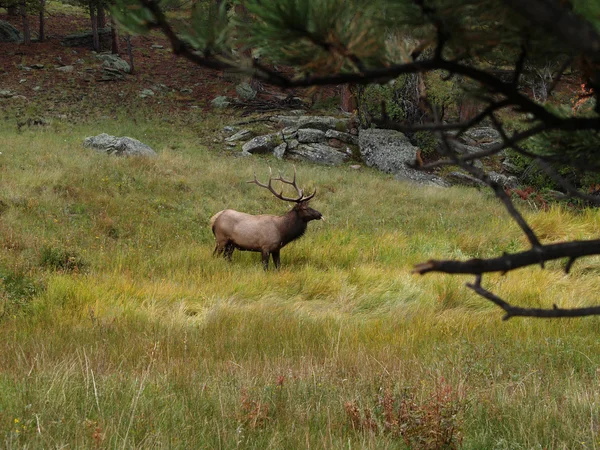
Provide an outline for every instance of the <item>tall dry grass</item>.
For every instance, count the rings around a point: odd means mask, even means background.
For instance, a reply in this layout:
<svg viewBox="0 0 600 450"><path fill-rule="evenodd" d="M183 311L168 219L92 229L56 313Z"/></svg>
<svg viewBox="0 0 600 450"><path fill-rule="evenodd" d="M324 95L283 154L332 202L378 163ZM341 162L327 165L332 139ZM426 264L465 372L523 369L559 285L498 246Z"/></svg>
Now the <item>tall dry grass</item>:
<svg viewBox="0 0 600 450"><path fill-rule="evenodd" d="M103 132L140 138L159 151L157 160L108 158L82 148L83 137L98 133L88 125L29 130L19 134L5 126L0 164L0 199L5 206L0 217L0 342L0 428L5 448L349 448L433 448L440 445L477 449L598 448L598 321L594 318L561 321L501 320L502 313L463 286L469 278L434 275L419 277L410 274L413 265L431 258L487 257L527 247L522 234L488 193L464 188L440 189L405 184L368 169L331 168L297 164L300 183L319 190L313 206L326 216L327 223L311 223L306 236L282 250L282 270L264 273L257 254L235 252L232 264L212 257L214 241L207 221L217 210L234 208L252 213L282 213L288 208L265 191L243 182L254 174L265 177L269 164L290 174L291 164L267 158L237 158L201 144L212 141L193 130L174 130L168 123L106 123ZM487 287L518 304L576 306L595 302L600 287L598 257L579 261L567 276L557 262L544 270L536 267L486 279ZM547 212L528 211L526 215L545 241L597 237L600 230L598 211L575 213L556 207ZM204 133L218 132L218 120L204 124Z"/></svg>

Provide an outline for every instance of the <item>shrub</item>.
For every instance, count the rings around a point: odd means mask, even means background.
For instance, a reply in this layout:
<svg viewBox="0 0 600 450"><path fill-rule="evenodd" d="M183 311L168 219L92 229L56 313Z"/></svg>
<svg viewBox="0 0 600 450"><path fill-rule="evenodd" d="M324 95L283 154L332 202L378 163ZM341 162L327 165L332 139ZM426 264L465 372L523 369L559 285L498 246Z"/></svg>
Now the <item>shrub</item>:
<svg viewBox="0 0 600 450"><path fill-rule="evenodd" d="M42 290L42 286L33 280L33 279L22 272L15 272L0 270L0 317L7 315L13 315L25 309L33 297Z"/></svg>
<svg viewBox="0 0 600 450"><path fill-rule="evenodd" d="M369 127L373 117L380 117L382 104L385 104L386 112L390 119L397 121L404 120L415 121L418 114L418 92L416 88L417 79L417 75L404 75L384 85L369 85L365 87L359 87L357 96L360 125L363 127Z"/></svg>
<svg viewBox="0 0 600 450"><path fill-rule="evenodd" d="M388 390L378 396L373 407L364 407L362 413L356 402L345 402L346 414L353 429L357 431L380 432L402 439L409 449L433 450L445 449L451 450L460 448L462 440L459 417L464 403L456 392L442 379L428 399L418 402L413 392L405 391L402 395L394 397Z"/></svg>
<svg viewBox="0 0 600 450"><path fill-rule="evenodd" d="M81 257L74 252L47 246L42 249L40 260L40 266L55 270L67 272L82 272L87 269L88 265Z"/></svg>
<svg viewBox="0 0 600 450"><path fill-rule="evenodd" d="M460 86L455 77L446 80L446 74L442 71L434 71L424 75L425 90L428 102L437 109L441 118L447 118L448 111L453 111L458 112L458 106L464 95L463 91Z"/></svg>
<svg viewBox="0 0 600 450"><path fill-rule="evenodd" d="M576 187L586 191L600 184L600 174L592 171L598 168L598 164L596 155L598 146L600 146L600 138L594 133L585 131L569 133L557 132L542 133L528 140L523 146L527 150L532 154L550 156L554 161L552 165L553 170ZM530 185L539 190L550 189L563 189L536 165L533 159L519 154L511 150L506 150L511 162L517 169L518 175L523 184Z"/></svg>
<svg viewBox="0 0 600 450"><path fill-rule="evenodd" d="M429 157L437 153L439 142L437 137L432 132L426 131L420 131L413 134L411 140L414 145L420 148L422 156Z"/></svg>

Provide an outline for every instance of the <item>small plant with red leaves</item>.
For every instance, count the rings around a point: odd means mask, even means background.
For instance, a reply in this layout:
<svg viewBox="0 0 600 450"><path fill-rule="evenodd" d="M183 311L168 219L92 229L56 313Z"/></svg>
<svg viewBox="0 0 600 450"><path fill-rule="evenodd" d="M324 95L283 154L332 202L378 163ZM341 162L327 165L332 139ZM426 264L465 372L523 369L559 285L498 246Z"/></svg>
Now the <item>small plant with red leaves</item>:
<svg viewBox="0 0 600 450"><path fill-rule="evenodd" d="M247 391L242 389L240 404L241 402L240 420L243 424L251 429L260 429L265 427L270 420L270 409L268 404L258 400L251 399Z"/></svg>
<svg viewBox="0 0 600 450"><path fill-rule="evenodd" d="M345 403L344 407L352 429L356 431L381 433L402 439L407 446L412 449L431 450L452 450L460 448L462 441L462 434L460 430L460 413L464 407L464 402L451 386L441 379L432 393L428 398L419 402L413 392L407 391L400 395L394 396L388 389L378 396L374 406L360 408L356 401L349 401Z"/></svg>

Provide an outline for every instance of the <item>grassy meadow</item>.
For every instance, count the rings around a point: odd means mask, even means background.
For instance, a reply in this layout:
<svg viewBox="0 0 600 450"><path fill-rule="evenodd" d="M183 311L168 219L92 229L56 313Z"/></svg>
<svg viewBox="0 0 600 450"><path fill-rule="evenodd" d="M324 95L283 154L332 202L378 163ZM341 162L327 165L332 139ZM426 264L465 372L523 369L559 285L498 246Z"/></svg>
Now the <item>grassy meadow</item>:
<svg viewBox="0 0 600 450"><path fill-rule="evenodd" d="M369 169L331 168L297 163L299 184L319 190L311 205L323 213L327 222L311 222L305 237L282 249L282 270L263 272L259 254L235 252L232 263L211 257L215 242L208 224L211 214L229 207L251 213L283 214L288 206L246 180L267 177L269 165L291 176L292 164L265 157L237 158L212 141L227 119L216 117L187 128L159 121L105 121L96 126L55 124L20 131L4 122L0 127L0 436L5 449L80 448L280 449L285 448L412 449L600 449L600 323L597 318L570 320L512 319L503 323L502 312L463 286L473 278L411 274L412 266L427 259L485 257L526 248L527 241L490 193L464 188L443 189L405 184ZM558 263L484 278L485 286L516 304L578 306L598 302L600 258L579 260L567 276ZM599 236L600 211L537 211L523 203L527 216L545 242ZM158 151L158 159L118 159L82 148L83 138L102 132L138 138Z"/></svg>

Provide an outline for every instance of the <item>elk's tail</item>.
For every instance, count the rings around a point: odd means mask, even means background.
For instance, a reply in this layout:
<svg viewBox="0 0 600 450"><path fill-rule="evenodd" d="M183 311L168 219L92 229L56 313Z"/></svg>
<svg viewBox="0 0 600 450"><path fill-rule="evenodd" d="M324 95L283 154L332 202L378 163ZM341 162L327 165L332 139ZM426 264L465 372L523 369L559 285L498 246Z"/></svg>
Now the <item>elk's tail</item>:
<svg viewBox="0 0 600 450"><path fill-rule="evenodd" d="M210 226L214 235L214 225L219 216L225 211L223 210L224 211L220 211L211 217L210 222Z"/></svg>

